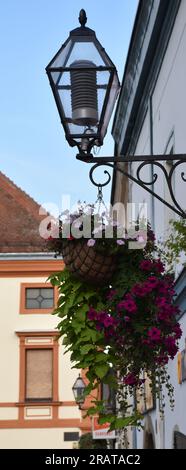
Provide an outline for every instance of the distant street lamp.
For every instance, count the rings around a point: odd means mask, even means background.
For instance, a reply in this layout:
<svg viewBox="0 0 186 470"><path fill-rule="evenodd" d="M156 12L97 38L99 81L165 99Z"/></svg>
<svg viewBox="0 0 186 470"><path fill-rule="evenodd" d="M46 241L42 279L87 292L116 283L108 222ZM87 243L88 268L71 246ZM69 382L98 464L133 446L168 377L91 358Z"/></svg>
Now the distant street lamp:
<svg viewBox="0 0 186 470"><path fill-rule="evenodd" d="M117 156L96 157L91 152L93 148L103 146L103 140L106 134L111 115L120 89L119 80L115 66L98 40L93 30L85 26L87 19L85 11L81 9L79 17L79 21L81 26L71 31L68 38L47 66L46 70L66 137L70 146L77 146L79 154L75 157L82 161L94 164L90 171L90 179L93 184L98 187L106 186L112 179L108 171L103 172L107 175L107 181L101 184L96 182L93 177L94 170L101 166L106 166L120 172L126 177L136 183L182 217L186 219L186 212L179 204L174 193L174 181L173 174L180 164L186 163L186 154L165 155ZM172 204L159 195L159 191L155 192L154 187L158 179L158 174L154 173L154 166L162 171L168 187ZM147 181L140 173L146 165L153 165L151 181ZM121 162L126 163L135 161L140 163L135 168L133 172L129 169L116 165ZM181 181L186 182L185 172L181 171ZM171 169L162 164L163 161L171 162Z"/></svg>
<svg viewBox="0 0 186 470"><path fill-rule="evenodd" d="M74 384L72 388L72 389L76 403L79 405L79 409L83 409L81 408L84 403L85 400L84 393L86 386L85 382L83 380L79 373L79 375Z"/></svg>

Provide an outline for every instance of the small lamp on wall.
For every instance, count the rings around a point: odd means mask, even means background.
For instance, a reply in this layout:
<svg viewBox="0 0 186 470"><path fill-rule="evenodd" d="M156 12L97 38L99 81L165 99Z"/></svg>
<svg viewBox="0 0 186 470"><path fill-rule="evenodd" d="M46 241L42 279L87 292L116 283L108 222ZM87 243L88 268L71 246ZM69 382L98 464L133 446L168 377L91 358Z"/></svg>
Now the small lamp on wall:
<svg viewBox="0 0 186 470"><path fill-rule="evenodd" d="M72 389L74 396L75 400L79 407L79 409L83 409L81 408L84 403L85 400L84 393L86 387L85 383L82 378L80 374L79 375L74 384L72 388Z"/></svg>

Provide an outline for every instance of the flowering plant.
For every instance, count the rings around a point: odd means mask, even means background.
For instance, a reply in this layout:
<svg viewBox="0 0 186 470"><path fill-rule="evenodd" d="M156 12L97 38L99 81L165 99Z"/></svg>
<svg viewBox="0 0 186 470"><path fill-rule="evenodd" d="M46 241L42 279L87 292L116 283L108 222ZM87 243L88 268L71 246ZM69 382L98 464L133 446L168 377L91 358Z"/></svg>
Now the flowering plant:
<svg viewBox="0 0 186 470"><path fill-rule="evenodd" d="M104 383L114 390L117 398L118 410L117 414L111 410L109 414L104 400L99 400L99 394L93 400L93 406L89 408L88 414L99 414L101 422L110 422L110 429L122 428L128 425L138 425L141 416L135 408L131 411L131 405L128 400L129 396L133 397L134 393L143 393L144 379L141 375L145 372L150 379L152 390L156 397L160 399L162 413L165 404L162 399L164 386L167 390L171 406L173 406L173 388L169 381L166 366L169 359L173 359L178 349L178 341L181 335L181 331L177 318L179 311L174 302L173 278L165 273L165 269L161 259L157 257L153 234L149 229L147 245L143 249L129 250L127 246L123 246L124 256L118 257L117 271L112 278L112 282L102 287L95 288L73 278L67 269L50 277L51 283L58 286L60 294L57 309L53 312L60 317L59 330L67 350L71 351L71 359L77 368L87 369L86 375L89 382L85 394L89 394L94 390L99 390L100 384Z"/></svg>
<svg viewBox="0 0 186 470"><path fill-rule="evenodd" d="M167 379L165 366L169 360L174 358L178 350L178 346L177 342L181 335L181 330L176 318L179 312L178 307L174 305L173 300L174 293L173 286L173 279L168 275L163 274L164 268L160 260L150 260L144 259L139 263L140 276L140 280L132 285L125 291L121 294L121 290L111 289L108 292L104 310L98 311L91 307L87 313L88 320L94 323L96 329L104 333L105 342L115 356L115 363L117 364L118 376L125 386L128 386L131 393L133 388L140 387L143 383L141 376L142 372L146 372L151 379L152 385L160 395L162 388L162 383L159 390L156 381L161 374L161 381L165 383ZM168 381L166 384L169 391L171 406L173 402L172 388Z"/></svg>
<svg viewBox="0 0 186 470"><path fill-rule="evenodd" d="M62 213L58 219L52 219L50 223L50 230L48 238L48 247L59 255L62 251L64 240L71 241L85 239L88 247L94 247L99 252L105 252L111 254L121 253L126 242L130 241L137 242L141 248L147 242L147 222L141 219L137 231L135 229L137 224L129 224L127 230L114 219L105 206L104 212L96 211L96 206L91 204L82 204L78 202L77 210L71 213L67 210Z"/></svg>

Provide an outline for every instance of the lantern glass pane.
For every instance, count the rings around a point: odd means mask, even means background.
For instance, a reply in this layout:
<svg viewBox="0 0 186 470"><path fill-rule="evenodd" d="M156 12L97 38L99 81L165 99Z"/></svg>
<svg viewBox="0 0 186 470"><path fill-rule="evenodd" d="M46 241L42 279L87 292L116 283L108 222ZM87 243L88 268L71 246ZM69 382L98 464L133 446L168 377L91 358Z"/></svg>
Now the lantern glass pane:
<svg viewBox="0 0 186 470"><path fill-rule="evenodd" d="M73 62L77 60L91 60L97 67L100 66L106 66L106 65L97 49L92 41L78 41L74 43L74 44L72 48L71 53L66 64L66 67L70 67Z"/></svg>
<svg viewBox="0 0 186 470"><path fill-rule="evenodd" d="M115 71L109 95L105 113L102 126L101 127L101 135L102 139L103 139L107 131L107 129L110 119L119 91L120 87L117 73Z"/></svg>
<svg viewBox="0 0 186 470"><path fill-rule="evenodd" d="M55 68L61 67L65 67L67 63L73 44L73 43L71 39L67 42L66 46L60 49L50 65L50 67Z"/></svg>

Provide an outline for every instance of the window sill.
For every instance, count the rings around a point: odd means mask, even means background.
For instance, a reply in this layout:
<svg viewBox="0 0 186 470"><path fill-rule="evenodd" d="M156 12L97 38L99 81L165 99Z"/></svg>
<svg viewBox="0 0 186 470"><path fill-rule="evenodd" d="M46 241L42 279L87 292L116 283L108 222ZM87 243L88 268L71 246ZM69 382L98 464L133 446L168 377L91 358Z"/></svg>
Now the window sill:
<svg viewBox="0 0 186 470"><path fill-rule="evenodd" d="M58 406L62 405L62 402L60 401L45 401L47 402L41 401L26 401L22 402L18 402L14 404L18 407L33 406L40 406L38 407L45 406Z"/></svg>

